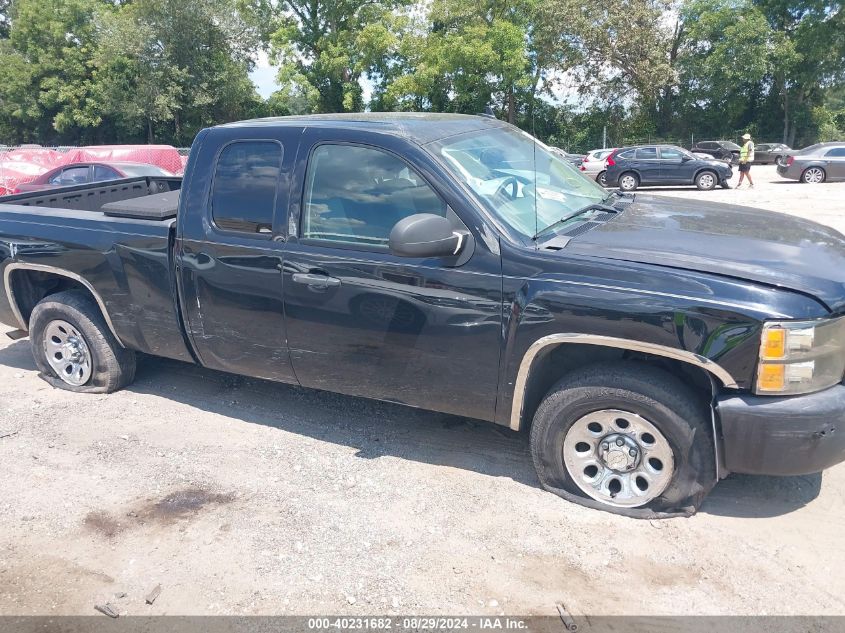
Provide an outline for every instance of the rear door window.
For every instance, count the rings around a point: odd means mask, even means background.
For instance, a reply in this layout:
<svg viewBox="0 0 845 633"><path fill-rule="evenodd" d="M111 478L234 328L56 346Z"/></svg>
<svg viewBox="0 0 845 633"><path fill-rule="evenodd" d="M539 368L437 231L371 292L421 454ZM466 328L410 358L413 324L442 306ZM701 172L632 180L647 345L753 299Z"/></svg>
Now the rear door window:
<svg viewBox="0 0 845 633"><path fill-rule="evenodd" d="M220 229L237 232L269 235L272 231L277 189L282 163L282 146L274 141L239 141L227 145L219 155L214 173L211 196L211 208L214 224Z"/></svg>
<svg viewBox="0 0 845 633"><path fill-rule="evenodd" d="M646 147L644 148L638 148L636 151L636 156L637 160L642 160L657 159L657 149L653 147Z"/></svg>
<svg viewBox="0 0 845 633"><path fill-rule="evenodd" d="M119 179L120 177L117 171L109 167L101 165L94 165L94 173L93 182L98 182Z"/></svg>
<svg viewBox="0 0 845 633"><path fill-rule="evenodd" d="M79 166L64 169L61 173L59 184L66 186L81 184L85 184L89 182L89 166Z"/></svg>
<svg viewBox="0 0 845 633"><path fill-rule="evenodd" d="M399 157L374 148L350 145L323 144L317 147L311 155L307 171L301 234L303 239L315 239L386 250L391 230L398 221L410 215L425 213L446 216L447 206L424 179Z"/></svg>
<svg viewBox="0 0 845 633"><path fill-rule="evenodd" d="M828 151L824 156L831 157L845 157L845 147L839 147L837 148L833 148Z"/></svg>
<svg viewBox="0 0 845 633"><path fill-rule="evenodd" d="M630 159L634 157L635 151L636 150L631 149L627 150L617 153L616 158L627 159L625 160Z"/></svg>
<svg viewBox="0 0 845 633"><path fill-rule="evenodd" d="M675 162L679 161L683 158L685 154L679 150L670 148L661 148L660 153L661 159Z"/></svg>

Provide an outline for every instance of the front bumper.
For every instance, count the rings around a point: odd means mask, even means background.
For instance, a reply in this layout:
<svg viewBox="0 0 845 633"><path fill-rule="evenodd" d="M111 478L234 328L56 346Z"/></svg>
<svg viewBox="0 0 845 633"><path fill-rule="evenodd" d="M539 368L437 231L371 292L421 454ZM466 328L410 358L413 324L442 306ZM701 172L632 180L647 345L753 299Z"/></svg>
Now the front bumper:
<svg viewBox="0 0 845 633"><path fill-rule="evenodd" d="M799 475L819 472L845 460L845 387L841 384L813 394L787 397L756 396L751 394L723 395L717 399L716 410L721 422L724 451L724 465L729 472L770 475Z"/></svg>

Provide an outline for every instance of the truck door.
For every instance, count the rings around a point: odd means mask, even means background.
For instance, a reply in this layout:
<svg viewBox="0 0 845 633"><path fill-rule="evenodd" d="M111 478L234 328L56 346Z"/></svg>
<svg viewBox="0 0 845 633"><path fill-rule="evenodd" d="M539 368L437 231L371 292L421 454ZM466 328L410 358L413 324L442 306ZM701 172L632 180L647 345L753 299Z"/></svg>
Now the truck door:
<svg viewBox="0 0 845 633"><path fill-rule="evenodd" d="M272 128L218 128L212 136L218 146L194 148L200 157L214 157L190 171L192 180L183 185L182 195L187 197L180 215L180 240L177 246L177 269L188 334L203 365L215 369L296 384L287 347L282 299L282 234L287 210L289 178L295 156L297 139L301 129L276 126Z"/></svg>
<svg viewBox="0 0 845 633"><path fill-rule="evenodd" d="M302 385L349 394L392 401L451 413L493 419L501 342L502 305L501 258L476 238L472 257L461 266L450 266L440 259L399 258L388 251L388 236L394 224L404 217L418 213L455 214L462 198L454 184L431 185L439 177L435 162L416 145L391 137L384 147L372 147L372 137L361 136L361 144L347 138L341 143L330 131L314 128L304 132L297 161L296 182L303 186L302 196L292 203L291 230L284 257L285 310L293 366Z"/></svg>

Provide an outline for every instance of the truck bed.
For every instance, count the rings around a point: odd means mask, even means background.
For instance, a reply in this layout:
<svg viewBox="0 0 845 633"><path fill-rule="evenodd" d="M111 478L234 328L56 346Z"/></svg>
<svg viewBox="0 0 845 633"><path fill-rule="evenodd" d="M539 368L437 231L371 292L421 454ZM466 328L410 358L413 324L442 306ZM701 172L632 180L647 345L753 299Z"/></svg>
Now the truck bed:
<svg viewBox="0 0 845 633"><path fill-rule="evenodd" d="M57 209L69 209L103 213L117 217L132 217L156 220L163 220L175 217L178 204L178 196L182 181L182 177L139 177L99 183L70 186L0 197L0 204ZM139 203L140 198L144 198L144 204Z"/></svg>
<svg viewBox="0 0 845 633"><path fill-rule="evenodd" d="M73 279L87 287L105 306L116 336L124 346L140 351L182 360L193 360L185 344L177 308L173 246L175 238L175 217L181 178L142 177L94 184L73 186L0 198L0 282L4 284L4 291L0 293L0 322L25 329L33 304L57 275L64 279Z"/></svg>

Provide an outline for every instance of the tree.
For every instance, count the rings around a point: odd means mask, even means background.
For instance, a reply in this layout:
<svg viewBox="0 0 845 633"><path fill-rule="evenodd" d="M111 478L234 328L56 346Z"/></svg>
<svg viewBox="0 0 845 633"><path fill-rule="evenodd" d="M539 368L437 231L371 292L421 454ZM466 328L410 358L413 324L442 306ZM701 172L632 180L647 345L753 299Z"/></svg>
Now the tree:
<svg viewBox="0 0 845 633"><path fill-rule="evenodd" d="M83 131L99 124L92 92L93 59L96 49L96 32L92 19L99 9L108 9L109 4L100 0L55 0L48 3L37 0L17 0L11 5L8 38L0 42L0 119L3 123L5 137L12 141L59 142L64 139L87 135Z"/></svg>
<svg viewBox="0 0 845 633"><path fill-rule="evenodd" d="M148 143L162 137L178 144L188 144L200 127L249 116L260 104L248 76L253 54L260 45L259 28L237 12L229 0L136 0L117 11L100 16L102 39L96 62L99 100L103 108L123 136L137 136L143 129Z"/></svg>
<svg viewBox="0 0 845 633"><path fill-rule="evenodd" d="M637 104L646 111L653 121L665 130L671 122L673 90L678 80L676 64L679 44L684 34L683 25L678 18L678 9L671 0L597 0L585 3L578 0L550 0L545 4L543 24L565 29L556 46L577 54L578 64L576 70L583 94L600 95L600 99L610 104L625 99L629 107Z"/></svg>
<svg viewBox="0 0 845 633"><path fill-rule="evenodd" d="M537 0L484 0L475 4L459 0L433 0L426 12L410 23L401 38L394 65L384 74L376 92L375 106L385 109L414 109L478 113L491 106L510 122L524 124L532 120L536 95L550 92L555 72L565 70L568 59L563 46L549 45L559 39L559 32L542 23L541 3Z"/></svg>
<svg viewBox="0 0 845 633"><path fill-rule="evenodd" d="M393 27L398 22L392 11L405 5L408 0L283 0L276 11L277 28L270 38L272 59L280 66L278 79L282 89L273 98L275 107L293 111L305 108L312 111L327 112L357 111L363 108L363 93L359 81L365 74L385 68L386 58L396 43Z"/></svg>

